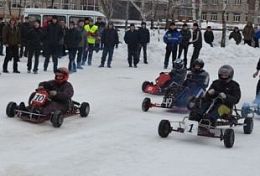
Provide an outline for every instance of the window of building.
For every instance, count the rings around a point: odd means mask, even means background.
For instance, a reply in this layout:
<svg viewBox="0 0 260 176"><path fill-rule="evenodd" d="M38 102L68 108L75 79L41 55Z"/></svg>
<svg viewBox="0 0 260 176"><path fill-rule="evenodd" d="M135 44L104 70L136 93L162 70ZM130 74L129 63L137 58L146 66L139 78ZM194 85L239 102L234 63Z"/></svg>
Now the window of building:
<svg viewBox="0 0 260 176"><path fill-rule="evenodd" d="M217 21L217 13L212 13L211 16L211 21Z"/></svg>
<svg viewBox="0 0 260 176"><path fill-rule="evenodd" d="M234 22L240 22L241 18L241 15L239 14L234 14L233 19Z"/></svg>
<svg viewBox="0 0 260 176"><path fill-rule="evenodd" d="M241 5L241 0L235 0L235 5Z"/></svg>
<svg viewBox="0 0 260 176"><path fill-rule="evenodd" d="M207 20L207 13L202 13L202 18L201 16L202 20Z"/></svg>
<svg viewBox="0 0 260 176"><path fill-rule="evenodd" d="M219 4L218 3L218 0L212 0L212 4L215 5Z"/></svg>

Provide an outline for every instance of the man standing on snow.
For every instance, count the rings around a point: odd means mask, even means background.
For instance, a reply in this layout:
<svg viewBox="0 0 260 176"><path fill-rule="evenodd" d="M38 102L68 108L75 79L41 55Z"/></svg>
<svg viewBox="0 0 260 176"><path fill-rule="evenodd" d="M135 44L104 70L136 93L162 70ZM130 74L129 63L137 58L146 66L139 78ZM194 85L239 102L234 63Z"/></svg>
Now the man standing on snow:
<svg viewBox="0 0 260 176"><path fill-rule="evenodd" d="M193 53L192 56L190 63L190 69L192 65L195 60L199 58L200 51L202 47L202 36L201 32L197 23L194 23L193 26L193 38L191 42L189 43L192 43L194 47Z"/></svg>
<svg viewBox="0 0 260 176"><path fill-rule="evenodd" d="M150 33L148 29L146 27L146 23L144 22L141 23L141 28L138 30L140 38L140 45L138 53L139 61L140 59L141 50L143 47L143 57L144 61L142 61L146 64L148 64L147 59L147 45L150 41Z"/></svg>

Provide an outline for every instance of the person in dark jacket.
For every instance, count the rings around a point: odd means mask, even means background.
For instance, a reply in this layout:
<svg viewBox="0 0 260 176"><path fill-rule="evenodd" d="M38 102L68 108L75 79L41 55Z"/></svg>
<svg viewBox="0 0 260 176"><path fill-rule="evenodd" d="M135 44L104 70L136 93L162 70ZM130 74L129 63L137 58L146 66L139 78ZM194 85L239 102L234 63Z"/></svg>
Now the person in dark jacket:
<svg viewBox="0 0 260 176"><path fill-rule="evenodd" d="M238 103L241 97L241 92L239 84L235 81L233 79L234 72L233 68L229 65L225 65L221 66L218 72L218 79L214 81L211 85L200 103L200 107L197 107L192 110L189 117L190 120L194 120L199 121L203 118L206 118L210 120L212 125L214 126L214 124L218 118L225 118L227 115L232 113L233 106ZM207 116L203 116L203 115L208 109L213 102L215 104L209 112Z"/></svg>
<svg viewBox="0 0 260 176"><path fill-rule="evenodd" d="M13 72L16 73L20 73L18 70L18 62L19 60L18 49L21 42L20 33L20 31L16 23L16 19L15 18L11 18L9 24L6 25L3 29L3 43L6 47L6 56L4 60L3 67L3 72L5 73L9 73L8 68L8 62L12 60L13 57Z"/></svg>
<svg viewBox="0 0 260 176"><path fill-rule="evenodd" d="M49 95L50 101L45 105L41 111L42 115L50 115L50 113L59 110L63 113L64 113L68 110L69 104L72 100L73 95L74 91L73 87L69 81L68 83L69 73L69 72L67 68L61 67L62 68L58 68L55 72L55 79L53 80L48 81L40 83L38 89L42 89L42 88L48 91Z"/></svg>
<svg viewBox="0 0 260 176"><path fill-rule="evenodd" d="M25 17L24 19L25 21L21 24L20 28L21 36L21 40L20 53L19 57L22 58L23 56L26 57L28 56L28 33L32 27L29 21L29 17Z"/></svg>
<svg viewBox="0 0 260 176"><path fill-rule="evenodd" d="M80 33L75 26L75 25L74 21L71 21L69 25L69 27L68 31L67 31L65 36L64 41L66 48L68 48L69 52L69 62L68 66L69 72L76 72L76 70L77 70L75 61L77 49L78 49L78 46L81 40L81 35Z"/></svg>
<svg viewBox="0 0 260 176"><path fill-rule="evenodd" d="M47 50L46 48L46 55L44 63L44 71L47 71L48 66L50 58L51 57L52 57L53 65L53 69L54 73L57 69L58 65L59 44L59 43L63 36L62 28L61 27L58 23L58 21L57 16L53 16L52 18L52 22L47 26L45 37Z"/></svg>
<svg viewBox="0 0 260 176"><path fill-rule="evenodd" d="M0 17L0 56L1 56L5 55L3 53L3 35L2 37L3 33L3 29L5 25L4 21L3 23L3 19L4 18Z"/></svg>
<svg viewBox="0 0 260 176"><path fill-rule="evenodd" d="M238 27L234 27L234 30L230 33L229 37L229 41L230 39L234 39L237 45L239 45L241 43L242 37L241 33L240 32Z"/></svg>
<svg viewBox="0 0 260 176"><path fill-rule="evenodd" d="M189 29L187 24L185 22L182 27L182 28L181 32L180 32L182 36L182 40L179 46L178 60L179 58L180 60L182 53L183 49L184 51L184 67L187 68L187 56L189 44L189 42L191 38L191 33Z"/></svg>
<svg viewBox="0 0 260 176"><path fill-rule="evenodd" d="M255 27L254 29L255 31L254 40L254 44L255 42L254 47L257 48L258 47L259 49L259 45L260 33L260 28Z"/></svg>
<svg viewBox="0 0 260 176"><path fill-rule="evenodd" d="M99 67L104 67L104 66L106 59L108 53L108 58L107 67L110 68L111 68L111 65L114 49L115 46L117 49L119 41L118 36L117 30L115 29L113 23L109 21L108 26L103 32L103 34L101 38L101 41L104 45L101 61L101 63Z"/></svg>
<svg viewBox="0 0 260 176"><path fill-rule="evenodd" d="M195 60L199 58L200 51L202 47L202 36L201 32L197 23L194 23L193 26L193 38L191 42L189 43L192 43L194 48L192 56L190 63L190 69L192 65Z"/></svg>
<svg viewBox="0 0 260 176"><path fill-rule="evenodd" d="M83 69L83 67L81 66L83 58L83 54L84 54L87 42L87 34L85 30L84 29L84 22L83 20L79 20L78 23L77 29L79 32L81 36L81 41L79 43L77 51L77 69Z"/></svg>
<svg viewBox="0 0 260 176"><path fill-rule="evenodd" d="M40 27L40 21L38 20L37 19L34 23L34 27L29 31L28 32L28 55L27 70L29 74L31 72L32 64L32 59L34 54L35 60L33 69L33 73L36 74L38 73L38 68L40 52L42 47L43 40L44 34L41 28Z"/></svg>
<svg viewBox="0 0 260 176"><path fill-rule="evenodd" d="M104 45L104 42L103 44L101 39L104 31L106 27L106 23L103 21L101 17L98 17L97 19L97 23L96 21L95 25L98 26L97 39L95 45L95 51L98 52L98 51L103 49Z"/></svg>
<svg viewBox="0 0 260 176"><path fill-rule="evenodd" d="M252 46L252 42L254 38L255 32L253 27L252 22L247 22L247 23L243 30L244 42L244 44L249 44L247 45Z"/></svg>
<svg viewBox="0 0 260 176"><path fill-rule="evenodd" d="M258 73L259 75L260 65L260 58L259 58L256 69L256 71L253 75L253 78L257 77ZM256 91L256 97L258 97L259 99L260 95L260 79L259 79L257 84Z"/></svg>
<svg viewBox="0 0 260 176"><path fill-rule="evenodd" d="M138 53L139 61L140 59L141 50L143 49L143 60L144 58L143 62L146 64L148 64L147 59L147 45L150 41L150 33L148 29L146 27L146 23L144 22L141 23L141 28L138 30L140 39L140 45Z"/></svg>
<svg viewBox="0 0 260 176"><path fill-rule="evenodd" d="M140 40L139 35L137 30L135 30L135 26L134 24L130 24L130 30L129 30L125 33L124 40L128 47L128 61L129 67L132 67L132 64L134 64L134 67L137 68L137 65L139 61L138 56L138 47L140 43Z"/></svg>
<svg viewBox="0 0 260 176"><path fill-rule="evenodd" d="M177 29L174 22L173 21L170 25L169 29L165 34L163 38L164 42L165 44L166 42L166 50L164 62L164 69L167 69L169 62L169 58L172 53L172 67L174 66L174 62L176 59L178 46L181 42L182 40L182 36L180 32Z"/></svg>
<svg viewBox="0 0 260 176"><path fill-rule="evenodd" d="M204 33L204 39L206 43L208 43L212 48L213 46L214 36L213 32L211 28L211 26L208 26L205 32Z"/></svg>

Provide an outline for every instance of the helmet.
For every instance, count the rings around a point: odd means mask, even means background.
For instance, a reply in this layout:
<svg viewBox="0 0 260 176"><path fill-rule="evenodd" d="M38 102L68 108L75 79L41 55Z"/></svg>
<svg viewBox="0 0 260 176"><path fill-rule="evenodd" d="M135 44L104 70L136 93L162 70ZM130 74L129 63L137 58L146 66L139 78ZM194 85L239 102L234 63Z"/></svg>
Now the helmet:
<svg viewBox="0 0 260 176"><path fill-rule="evenodd" d="M176 59L173 64L173 67L176 69L183 69L184 65L184 64L183 60L179 59Z"/></svg>
<svg viewBox="0 0 260 176"><path fill-rule="evenodd" d="M231 81L233 78L234 72L233 68L229 65L224 65L220 67L218 71L218 76L219 80L221 80L227 82Z"/></svg>
<svg viewBox="0 0 260 176"><path fill-rule="evenodd" d="M204 65L204 61L201 59L197 59L193 62L192 66L192 70L195 71L201 71L203 69ZM199 68L196 68L196 66L199 66Z"/></svg>
<svg viewBox="0 0 260 176"><path fill-rule="evenodd" d="M55 71L55 81L60 84L68 80L69 76L69 70L67 68L63 67L59 68Z"/></svg>

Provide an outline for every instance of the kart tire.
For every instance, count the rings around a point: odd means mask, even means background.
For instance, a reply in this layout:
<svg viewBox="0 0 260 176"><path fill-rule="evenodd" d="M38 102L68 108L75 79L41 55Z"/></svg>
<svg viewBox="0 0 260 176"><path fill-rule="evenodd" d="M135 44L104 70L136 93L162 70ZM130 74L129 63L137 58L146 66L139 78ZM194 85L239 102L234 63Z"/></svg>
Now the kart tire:
<svg viewBox="0 0 260 176"><path fill-rule="evenodd" d="M63 124L63 117L61 111L55 111L51 116L50 120L53 126L53 127L58 128Z"/></svg>
<svg viewBox="0 0 260 176"><path fill-rule="evenodd" d="M151 105L151 99L146 97L146 99L145 97L142 103L142 110L145 112L147 112L149 109Z"/></svg>
<svg viewBox="0 0 260 176"><path fill-rule="evenodd" d="M224 138L224 144L226 148L232 148L235 140L235 136L234 131L233 129L226 129L224 133L223 140Z"/></svg>
<svg viewBox="0 0 260 176"><path fill-rule="evenodd" d="M253 123L253 118L245 118L244 121L244 127L243 125L244 134L251 134L253 130L254 122Z"/></svg>
<svg viewBox="0 0 260 176"><path fill-rule="evenodd" d="M161 120L159 124L158 131L159 136L163 138L165 138L171 133L172 129L171 125L169 120Z"/></svg>
<svg viewBox="0 0 260 176"><path fill-rule="evenodd" d="M87 117L90 111L90 107L89 103L85 102L81 103L81 104L79 108L81 118L82 117Z"/></svg>
<svg viewBox="0 0 260 176"><path fill-rule="evenodd" d="M152 85L152 83L147 81L145 81L144 83L143 81L142 87L142 91L145 92L145 90L148 85Z"/></svg>
<svg viewBox="0 0 260 176"><path fill-rule="evenodd" d="M15 112L17 108L17 104L14 102L9 102L6 108L6 115L11 118L15 116L16 112Z"/></svg>

